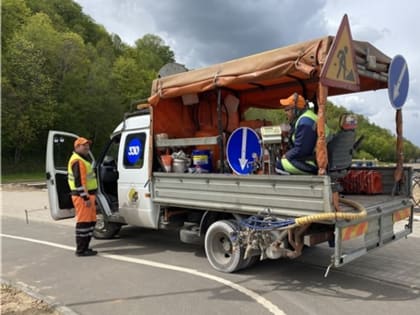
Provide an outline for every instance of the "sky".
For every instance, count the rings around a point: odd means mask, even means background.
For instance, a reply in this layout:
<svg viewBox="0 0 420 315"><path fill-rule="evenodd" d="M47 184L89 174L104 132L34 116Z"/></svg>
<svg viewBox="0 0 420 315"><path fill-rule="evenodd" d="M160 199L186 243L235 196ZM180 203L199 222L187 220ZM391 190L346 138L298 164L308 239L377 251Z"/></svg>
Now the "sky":
<svg viewBox="0 0 420 315"><path fill-rule="evenodd" d="M353 39L370 42L391 58L400 54L407 60L410 81L407 99L402 108L403 118L403 136L414 144L420 147L420 96L419 76L420 72L420 41L418 40L420 1L412 0L240 0L76 0L85 14L89 15L96 23L103 25L108 32L116 34L127 44L134 45L135 41L148 33L158 35L174 51L176 62L183 64L189 69L195 69L260 52L328 35L336 35L343 16L347 13ZM389 130L395 135L395 110L389 101L388 90L356 93L345 96L328 97L331 102L368 117L369 121Z"/></svg>

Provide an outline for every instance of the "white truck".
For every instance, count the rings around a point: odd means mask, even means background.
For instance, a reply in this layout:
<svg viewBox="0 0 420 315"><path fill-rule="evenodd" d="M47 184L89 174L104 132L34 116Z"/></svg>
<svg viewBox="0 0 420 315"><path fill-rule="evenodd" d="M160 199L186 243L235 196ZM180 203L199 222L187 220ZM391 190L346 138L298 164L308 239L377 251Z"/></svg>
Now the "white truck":
<svg viewBox="0 0 420 315"><path fill-rule="evenodd" d="M355 130L340 130L327 145L324 131L326 96L350 93L345 87L323 86L320 82L320 74L335 40L330 36L269 51L201 69L181 72L177 64L169 65L161 71L161 76L153 82L152 92L147 104L124 118L111 134L109 143L94 164L99 185L97 197L98 219L94 235L98 238L112 238L124 224L153 229L178 229L181 242L204 244L207 259L214 269L224 272L232 272L245 268L262 259L295 258L301 255L305 247L327 242L333 249L330 266L339 267L369 252L409 235L413 228L413 207L410 195L412 170L398 161L395 167L350 167L355 139ZM298 92L314 103L314 108L318 113L318 139L316 156L320 170L319 175L278 175L273 172L273 166L287 139L281 127L262 120L244 121L244 112L250 108L278 108L278 100L293 93ZM51 213L56 220L74 216L67 181L67 163L76 134L50 130L46 156L46 171ZM359 89L363 91L386 88L388 83L387 72L391 59L367 42L353 41ZM369 181L368 186L364 191L360 186Z"/></svg>

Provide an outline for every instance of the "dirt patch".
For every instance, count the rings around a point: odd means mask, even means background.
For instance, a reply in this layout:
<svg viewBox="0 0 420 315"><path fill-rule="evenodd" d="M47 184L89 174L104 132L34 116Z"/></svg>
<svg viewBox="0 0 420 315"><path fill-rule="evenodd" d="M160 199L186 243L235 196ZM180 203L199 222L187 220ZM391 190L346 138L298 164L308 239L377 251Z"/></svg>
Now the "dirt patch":
<svg viewBox="0 0 420 315"><path fill-rule="evenodd" d="M45 302L43 300L37 299L18 289L6 284L1 284L1 314L4 315L60 315L60 313Z"/></svg>
<svg viewBox="0 0 420 315"><path fill-rule="evenodd" d="M17 183L1 184L0 186L0 190L7 191L32 191L36 190L45 189L46 188L46 184L42 182L36 182L32 183Z"/></svg>

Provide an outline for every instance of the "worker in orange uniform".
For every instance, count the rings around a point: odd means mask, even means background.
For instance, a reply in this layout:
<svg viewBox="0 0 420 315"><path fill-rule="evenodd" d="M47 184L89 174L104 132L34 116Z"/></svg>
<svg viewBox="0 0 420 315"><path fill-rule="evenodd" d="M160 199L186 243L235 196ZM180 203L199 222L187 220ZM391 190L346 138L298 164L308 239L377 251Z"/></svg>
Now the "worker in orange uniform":
<svg viewBox="0 0 420 315"><path fill-rule="evenodd" d="M68 181L72 195L72 199L76 214L76 256L92 256L97 254L97 252L89 248L90 241L92 237L96 221L96 208L95 204L97 187L97 182L95 173L89 160L88 154L90 150L91 141L79 136L74 143L74 151L68 162Z"/></svg>

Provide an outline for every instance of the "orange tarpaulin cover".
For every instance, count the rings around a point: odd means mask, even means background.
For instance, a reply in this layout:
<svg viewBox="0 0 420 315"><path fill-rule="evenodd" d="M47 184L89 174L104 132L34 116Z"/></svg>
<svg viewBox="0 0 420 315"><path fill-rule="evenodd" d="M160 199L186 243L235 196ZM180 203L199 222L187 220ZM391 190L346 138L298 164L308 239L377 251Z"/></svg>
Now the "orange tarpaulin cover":
<svg viewBox="0 0 420 315"><path fill-rule="evenodd" d="M223 87L241 91L279 85L287 86L288 82L295 84L297 80L304 80L317 79L331 47L334 37L326 37L292 45L233 60L203 68L168 76L154 80L149 103L153 105L157 104L161 98L171 98L193 93L199 93L212 90L218 87ZM362 67L366 65L367 53L375 59L377 64L382 64L387 71L391 59L367 42L353 41L357 64ZM387 87L387 83L369 78L363 79L363 74L361 78L360 91L373 90ZM335 95L349 93L350 91L335 89L330 89L329 95Z"/></svg>
<svg viewBox="0 0 420 315"><path fill-rule="evenodd" d="M324 87L319 82L319 78L322 68L326 61L334 40L332 36L325 37L272 50L199 69L162 77L153 81L151 95L148 100L153 107L154 132L167 132L173 137L189 137L201 129L200 125L202 118L209 118L207 125L215 128L217 109L216 89L221 88L224 94L234 92L240 101L239 113L243 113L248 107L273 108L279 108L279 99L287 97L294 92L298 92L308 99L317 103L319 107L318 116L318 139L316 151L320 174L324 174L327 163L325 134L324 129L325 117L324 113L327 96L344 94L353 92L339 87ZM391 59L368 42L353 41L353 46L360 82L360 91L366 91L387 88L387 73ZM198 94L198 105L193 108L183 105L181 95ZM204 114L203 110L206 110L208 114Z"/></svg>

